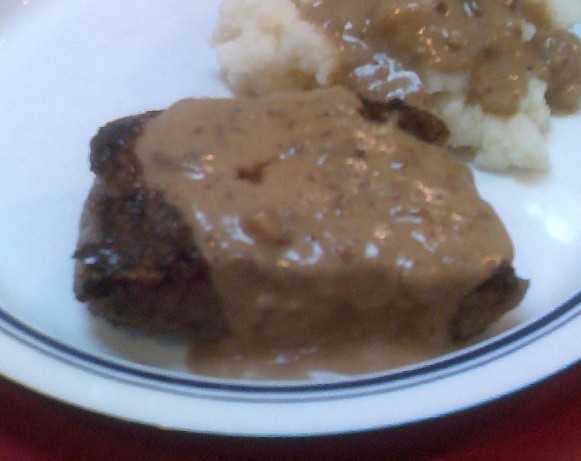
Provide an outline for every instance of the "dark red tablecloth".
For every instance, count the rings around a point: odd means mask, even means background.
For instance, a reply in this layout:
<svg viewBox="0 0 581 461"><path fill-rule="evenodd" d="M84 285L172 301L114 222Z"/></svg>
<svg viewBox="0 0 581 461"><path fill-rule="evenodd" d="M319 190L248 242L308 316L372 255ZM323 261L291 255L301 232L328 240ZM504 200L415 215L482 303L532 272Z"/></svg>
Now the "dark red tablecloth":
<svg viewBox="0 0 581 461"><path fill-rule="evenodd" d="M341 459L359 461L427 460L432 461L581 461L581 364L559 375L514 395L472 410L444 418L400 428L362 434L309 439L285 439L267 440L226 438L167 432L113 420L81 411L36 395L0 379L0 461L128 461L132 460L159 461L244 460L286 460Z"/></svg>

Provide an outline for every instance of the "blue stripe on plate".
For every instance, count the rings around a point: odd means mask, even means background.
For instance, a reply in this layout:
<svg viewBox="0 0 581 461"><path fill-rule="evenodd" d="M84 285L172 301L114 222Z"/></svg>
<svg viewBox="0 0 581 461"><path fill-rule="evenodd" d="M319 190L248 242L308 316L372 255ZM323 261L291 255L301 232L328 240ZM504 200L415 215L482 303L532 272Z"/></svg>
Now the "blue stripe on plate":
<svg viewBox="0 0 581 461"><path fill-rule="evenodd" d="M170 386L182 392L203 390L252 395L265 394L274 395L279 394L294 395L306 393L336 391L363 391L367 388L381 386L383 390L391 390L414 385L474 368L525 346L531 342L539 339L581 315L581 290L576 295L544 316L511 332L452 355L407 368L397 369L383 374L326 383L273 383L267 384L205 379L195 375L187 377L97 356L68 345L49 336L20 321L4 309L0 308L0 329L32 347L56 358L92 372L122 381L133 381L150 386L166 388Z"/></svg>

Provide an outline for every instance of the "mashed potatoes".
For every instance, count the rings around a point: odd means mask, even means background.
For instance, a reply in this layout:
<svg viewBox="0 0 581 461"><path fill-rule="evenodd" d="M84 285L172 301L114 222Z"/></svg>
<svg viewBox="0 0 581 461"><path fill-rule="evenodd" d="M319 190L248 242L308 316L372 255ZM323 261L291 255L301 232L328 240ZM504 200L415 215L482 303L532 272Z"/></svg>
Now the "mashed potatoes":
<svg viewBox="0 0 581 461"><path fill-rule="evenodd" d="M257 95L297 89L306 90L334 84L333 76L340 64L336 44L315 25L303 19L299 7L311 1L305 0L224 0L215 36L217 56L227 82L237 94ZM550 121L550 111L545 100L546 82L530 75L525 98L521 99L517 112L507 117L488 112L467 97L466 83L461 74L439 73L425 82L425 89L435 96L429 108L448 125L451 133L449 144L455 148L466 148L475 152L475 165L487 169L502 170L514 167L526 169L545 169L548 165L546 142ZM551 0L546 8L555 27L565 27L581 20L581 4L576 0ZM522 37L531 41L536 31L532 24L523 24Z"/></svg>
<svg viewBox="0 0 581 461"><path fill-rule="evenodd" d="M550 123L550 111L544 99L546 83L537 79L529 80L527 96L523 100L517 113L510 117L502 117L485 113L479 105L470 105L462 94L452 93L444 93L437 97L432 110L450 128L450 136L448 143L451 147L473 149L475 153L474 164L481 168L499 171L513 167L525 169L544 169L548 168L547 135Z"/></svg>
<svg viewBox="0 0 581 461"><path fill-rule="evenodd" d="M337 65L335 49L317 29L314 25L302 20L298 9L291 0L227 0L222 4L218 25L215 32L215 40L218 59L227 82L237 94L261 95L279 91L298 89L309 89L330 84L330 75Z"/></svg>

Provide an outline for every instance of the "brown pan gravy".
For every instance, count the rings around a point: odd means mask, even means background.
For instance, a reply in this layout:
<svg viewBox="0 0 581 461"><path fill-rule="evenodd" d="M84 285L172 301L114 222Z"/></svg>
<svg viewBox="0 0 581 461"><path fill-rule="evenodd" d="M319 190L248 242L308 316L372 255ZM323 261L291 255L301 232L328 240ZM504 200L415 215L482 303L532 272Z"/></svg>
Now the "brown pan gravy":
<svg viewBox="0 0 581 461"><path fill-rule="evenodd" d="M441 148L419 141L390 123L374 123L361 116L362 104L354 94L340 87L312 92L273 96L256 100L183 100L147 123L135 149L148 184L163 192L167 201L177 207L192 229L197 246L208 263L212 279L221 297L230 337L221 344L197 345L191 355L197 373L247 375L254 367L257 377L286 374L298 376L326 361L345 373L373 371L431 357L450 346L452 323L462 301L502 265L511 263L514 254L508 234L492 209L478 197L470 170ZM354 344L360 344L357 354L343 354ZM276 365L282 361L287 363L286 372Z"/></svg>
<svg viewBox="0 0 581 461"><path fill-rule="evenodd" d="M581 93L581 53L578 38L567 31L551 28L543 3L521 0L320 0L309 2L294 0L306 19L323 27L340 51L340 63L333 82L344 84L365 97L377 100L403 99L416 106L429 108L430 102L426 85L433 74L465 74L467 79L466 93L469 103L479 103L486 112L502 116L510 116L518 111L521 100L526 96L528 80L533 75L548 83L547 101L554 112L572 112L576 110ZM526 36L535 32L534 37Z"/></svg>
<svg viewBox="0 0 581 461"><path fill-rule="evenodd" d="M246 343L242 344L234 338L228 338L218 343L192 343L188 356L188 368L196 374L226 379L292 381L302 380L309 381L327 381L339 379L343 377L375 373L400 367L408 366L449 353L460 347L459 343L455 345L430 347L412 340L391 340L383 334L364 335L360 332L349 334L338 330L334 335L327 335L300 346L286 347L268 342Z"/></svg>

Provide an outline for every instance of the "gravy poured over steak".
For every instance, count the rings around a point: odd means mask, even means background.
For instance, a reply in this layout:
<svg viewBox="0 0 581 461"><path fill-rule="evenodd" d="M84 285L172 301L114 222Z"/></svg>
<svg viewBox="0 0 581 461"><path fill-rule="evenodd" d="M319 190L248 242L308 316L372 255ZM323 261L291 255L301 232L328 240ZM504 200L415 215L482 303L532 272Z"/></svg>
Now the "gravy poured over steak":
<svg viewBox="0 0 581 461"><path fill-rule="evenodd" d="M92 166L98 178L86 206L83 229L77 251L76 293L80 300L88 300L95 311L119 322L154 330L186 330L198 337L233 340L243 348L245 344L268 344L297 349L329 336L357 341L356 337L383 335L391 341L409 342L437 348L474 335L520 301L527 285L516 277L511 266L513 251L509 237L494 211L477 195L470 170L437 146L423 142L401 130L395 118L386 122L368 119L361 100L345 89L334 88L306 93L288 94L253 100L182 100L164 112L116 122L101 130L92 144Z"/></svg>

